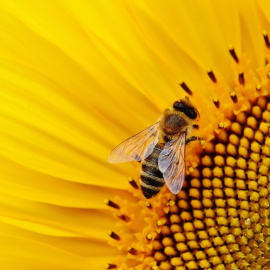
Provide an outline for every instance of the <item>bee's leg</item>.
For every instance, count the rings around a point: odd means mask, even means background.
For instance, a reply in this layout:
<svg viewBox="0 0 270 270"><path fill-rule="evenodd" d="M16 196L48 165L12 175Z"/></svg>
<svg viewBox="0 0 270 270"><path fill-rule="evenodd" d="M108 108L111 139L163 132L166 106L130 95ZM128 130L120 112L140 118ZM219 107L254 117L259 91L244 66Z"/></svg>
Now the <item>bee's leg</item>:
<svg viewBox="0 0 270 270"><path fill-rule="evenodd" d="M188 144L190 142L198 140L202 140L203 138L202 137L192 136L186 140L186 144Z"/></svg>
<svg viewBox="0 0 270 270"><path fill-rule="evenodd" d="M191 142L194 141L198 140L198 137L197 136L193 136L189 138L186 140L186 145Z"/></svg>
<svg viewBox="0 0 270 270"><path fill-rule="evenodd" d="M184 133L187 137L187 128L181 133Z"/></svg>
<svg viewBox="0 0 270 270"><path fill-rule="evenodd" d="M174 196L174 194L172 194L170 198L167 202L167 206L170 206L172 199Z"/></svg>
<svg viewBox="0 0 270 270"><path fill-rule="evenodd" d="M162 136L162 137L166 143L172 140L171 139L169 136L163 135Z"/></svg>

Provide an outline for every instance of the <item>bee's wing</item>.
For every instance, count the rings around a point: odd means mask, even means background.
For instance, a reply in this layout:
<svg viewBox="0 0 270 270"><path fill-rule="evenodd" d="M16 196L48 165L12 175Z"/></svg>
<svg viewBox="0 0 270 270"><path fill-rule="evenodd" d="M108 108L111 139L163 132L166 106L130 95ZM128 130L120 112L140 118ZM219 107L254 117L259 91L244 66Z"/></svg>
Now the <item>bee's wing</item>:
<svg viewBox="0 0 270 270"><path fill-rule="evenodd" d="M154 148L158 141L158 133L159 121L157 123L149 127L143 131L131 137L123 142L113 149L109 156L108 161L111 163L117 163L128 162L133 160L140 161L148 157L152 152Z"/></svg>
<svg viewBox="0 0 270 270"><path fill-rule="evenodd" d="M174 194L178 194L182 187L184 182L185 176L185 150L186 134L184 131L177 139L166 143L164 148L160 154L158 162L159 169L163 174L166 184L170 190Z"/></svg>

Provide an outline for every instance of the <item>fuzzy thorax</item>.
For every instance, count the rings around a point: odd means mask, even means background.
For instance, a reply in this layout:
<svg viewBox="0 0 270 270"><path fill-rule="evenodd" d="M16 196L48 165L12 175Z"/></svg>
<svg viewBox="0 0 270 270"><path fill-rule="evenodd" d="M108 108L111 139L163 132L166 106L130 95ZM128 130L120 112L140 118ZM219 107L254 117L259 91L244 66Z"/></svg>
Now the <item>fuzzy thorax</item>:
<svg viewBox="0 0 270 270"><path fill-rule="evenodd" d="M160 120L160 126L161 138L162 138L166 141L177 139L181 133L185 131L187 135L188 138L192 132L193 128L192 128L194 120L185 115L183 112L178 111L174 109L167 109L162 116Z"/></svg>

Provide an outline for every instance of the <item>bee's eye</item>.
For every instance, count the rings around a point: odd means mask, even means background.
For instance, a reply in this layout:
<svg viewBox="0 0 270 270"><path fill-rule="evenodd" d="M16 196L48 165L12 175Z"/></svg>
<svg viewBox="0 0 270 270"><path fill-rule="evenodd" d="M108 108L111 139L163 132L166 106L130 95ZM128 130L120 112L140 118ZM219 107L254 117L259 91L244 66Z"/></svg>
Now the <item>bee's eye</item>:
<svg viewBox="0 0 270 270"><path fill-rule="evenodd" d="M185 107L185 104L181 102L176 101L173 106L174 109L181 111L183 111Z"/></svg>
<svg viewBox="0 0 270 270"><path fill-rule="evenodd" d="M186 114L189 118L194 119L198 118L197 117L197 113L193 107L188 107L187 105L180 101L181 102L176 101L173 106L173 108L182 112Z"/></svg>

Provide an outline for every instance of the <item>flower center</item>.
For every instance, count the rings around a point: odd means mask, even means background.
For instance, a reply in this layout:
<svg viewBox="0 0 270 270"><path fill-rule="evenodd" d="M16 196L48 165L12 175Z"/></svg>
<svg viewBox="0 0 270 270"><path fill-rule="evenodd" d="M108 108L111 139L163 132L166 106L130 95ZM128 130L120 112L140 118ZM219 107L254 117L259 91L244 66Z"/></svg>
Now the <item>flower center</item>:
<svg viewBox="0 0 270 270"><path fill-rule="evenodd" d="M242 112L234 116L234 121L225 129L217 135L213 142L208 144L201 155L201 163L186 179L187 185L175 199L175 204L170 207L170 211L166 216L166 222L161 228L161 235L153 242L154 256L161 269L172 269L178 267L177 269L206 269L216 267L213 269L244 269L248 267L252 269L269 269L270 247L269 210L270 198L269 194L270 140L269 134L270 106L269 99L263 97L258 99L252 106L250 112Z"/></svg>

